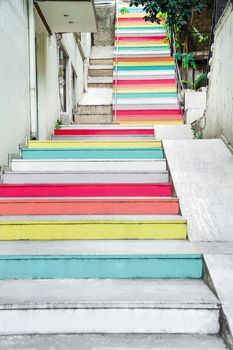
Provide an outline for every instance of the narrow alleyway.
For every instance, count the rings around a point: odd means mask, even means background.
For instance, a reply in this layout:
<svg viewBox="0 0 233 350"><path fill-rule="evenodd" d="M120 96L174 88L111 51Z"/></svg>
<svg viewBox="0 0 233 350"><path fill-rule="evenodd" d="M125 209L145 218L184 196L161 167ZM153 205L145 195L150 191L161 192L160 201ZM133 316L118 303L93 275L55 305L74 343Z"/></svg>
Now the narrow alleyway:
<svg viewBox="0 0 233 350"><path fill-rule="evenodd" d="M231 196L233 185L232 178L232 156L221 140L194 140L189 126L184 125L176 90L175 68L168 44L164 42L166 32L164 26L144 22L141 8L128 8L124 15L120 9L126 6L120 4L117 10L113 71L113 77L93 72L89 80L89 89L76 116L76 123L56 129L49 140L30 141L21 147L19 157L11 159L9 169L3 173L3 182L0 186L0 303L2 315L0 319L1 349L82 349L163 349L218 350L226 348L221 335L230 342L233 323L232 272L233 268L232 249L233 206ZM100 94L109 95L105 107L96 112ZM111 69L93 61L91 70ZM105 59L97 51L92 59ZM108 108L113 104L112 116ZM95 125L100 115L104 118Z"/></svg>

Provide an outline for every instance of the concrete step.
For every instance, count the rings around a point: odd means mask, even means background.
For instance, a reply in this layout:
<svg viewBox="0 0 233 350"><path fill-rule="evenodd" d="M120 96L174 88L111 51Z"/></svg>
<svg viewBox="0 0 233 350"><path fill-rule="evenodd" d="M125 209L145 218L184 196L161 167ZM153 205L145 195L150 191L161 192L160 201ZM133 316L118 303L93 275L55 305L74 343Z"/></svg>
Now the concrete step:
<svg viewBox="0 0 233 350"><path fill-rule="evenodd" d="M58 160L54 159L50 160L43 159L39 160L27 159L12 159L11 164L11 169L14 171L74 171L80 171L93 172L97 170L100 171L114 171L118 168L118 171L128 171L129 169L132 171L165 171L167 167L165 159L139 160L108 160L104 159L100 160L68 160Z"/></svg>
<svg viewBox="0 0 233 350"><path fill-rule="evenodd" d="M57 148L48 148L42 149L36 148L32 149L28 148L24 148L20 150L22 159L164 159L164 153L162 148L137 148L133 149L119 148L112 149L104 148L100 148L78 149L79 148L73 149L65 148L61 149Z"/></svg>
<svg viewBox="0 0 233 350"><path fill-rule="evenodd" d="M111 57L90 57L90 60L89 61L90 65L99 65L103 66L108 65L113 65L113 56Z"/></svg>
<svg viewBox="0 0 233 350"><path fill-rule="evenodd" d="M99 118L101 121L104 117L106 121L103 122L108 123L109 123L113 120L109 119L111 120L108 119L112 117L112 102L108 101L110 102L108 104L94 105L79 105L77 110L76 117L75 115L76 120L83 120L84 123L88 123L88 117L93 123L94 118Z"/></svg>
<svg viewBox="0 0 233 350"><path fill-rule="evenodd" d="M178 215L180 211L179 204L179 200L176 198L132 198L120 197L121 198L93 199L79 198L81 199L60 198L52 199L42 198L26 199L28 198L15 199L0 198L0 215L78 215L99 215L115 214L124 215L143 214L147 215L154 214Z"/></svg>
<svg viewBox="0 0 233 350"><path fill-rule="evenodd" d="M132 349L157 350L184 350L188 349L193 350L227 350L222 340L219 336L211 335L180 335L174 334L170 335L166 334L159 335L143 334L111 334L87 335L83 334L77 335L70 335L40 335L22 336L1 336L0 339L2 350L17 350L21 349L28 350L45 350L49 349L58 350L78 350L89 350L94 348L97 350L105 350L109 349L122 350L129 350L130 346Z"/></svg>
<svg viewBox="0 0 233 350"><path fill-rule="evenodd" d="M195 280L155 280L74 280L28 280L24 281L0 281L0 298L1 302L0 327L1 334L27 334L94 333L144 333L217 334L219 330L219 308L218 301L203 281Z"/></svg>
<svg viewBox="0 0 233 350"><path fill-rule="evenodd" d="M103 111L108 113L106 114L94 114L96 113L95 111L92 115L91 112L95 110L95 107L90 107L89 109L85 108L86 109L84 110L89 112L89 114L76 114L75 117L75 122L78 124L87 124L87 123L91 124L96 123L96 125L101 124L106 124L112 123L112 112L111 114L112 107L110 106L106 108L102 109L98 108L98 106L96 106L97 111ZM81 111L84 109L80 108L80 112ZM110 112L110 113L107 112L111 111Z"/></svg>
<svg viewBox="0 0 233 350"><path fill-rule="evenodd" d="M113 75L113 65L111 64L107 65L90 65L89 68L89 76L92 77L112 77Z"/></svg>
<svg viewBox="0 0 233 350"><path fill-rule="evenodd" d="M178 239L185 240L187 236L187 222L179 215L47 215L42 217L39 215L28 216L4 216L0 217L0 240L91 240L101 240L108 239L112 240L133 239L164 239L162 240Z"/></svg>
<svg viewBox="0 0 233 350"><path fill-rule="evenodd" d="M48 171L41 172L35 171L25 172L5 171L3 175L3 183L14 184L37 184L35 183L44 184L57 184L61 183L66 184L71 183L76 184L81 183L85 184L92 183L92 184L99 183L133 183L164 183L169 182L169 176L168 171L142 172L134 172L130 171L121 172L117 171L111 172L104 172L96 171L92 173L88 172L84 172L78 171L74 172Z"/></svg>
<svg viewBox="0 0 233 350"><path fill-rule="evenodd" d="M107 87L111 88L113 84L113 78L111 77L89 77L88 80L88 86L91 87L101 87L99 88Z"/></svg>

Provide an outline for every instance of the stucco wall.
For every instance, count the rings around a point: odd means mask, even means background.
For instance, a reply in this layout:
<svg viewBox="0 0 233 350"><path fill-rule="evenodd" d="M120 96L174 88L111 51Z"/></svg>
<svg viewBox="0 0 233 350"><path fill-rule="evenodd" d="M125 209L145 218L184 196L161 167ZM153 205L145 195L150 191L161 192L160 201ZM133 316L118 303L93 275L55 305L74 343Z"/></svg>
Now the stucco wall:
<svg viewBox="0 0 233 350"><path fill-rule="evenodd" d="M27 8L27 0L11 0L9 1L0 1L0 45L1 49L0 62L0 138L1 142L0 151L0 165L7 164L8 154L18 153L19 147L19 143L24 142L29 133L30 126L29 121L29 75L28 52Z"/></svg>
<svg viewBox="0 0 233 350"><path fill-rule="evenodd" d="M206 116L206 126L204 130L204 136L211 138L219 137L223 135L233 144L233 44L232 40L233 36L233 16L232 5L229 5L226 10L215 31L215 39L211 69L210 84L208 91L208 96Z"/></svg>
<svg viewBox="0 0 233 350"><path fill-rule="evenodd" d="M114 44L115 28L114 24L115 22L115 5L98 5L94 8L96 9L97 27L97 33L94 34L94 46L113 46Z"/></svg>

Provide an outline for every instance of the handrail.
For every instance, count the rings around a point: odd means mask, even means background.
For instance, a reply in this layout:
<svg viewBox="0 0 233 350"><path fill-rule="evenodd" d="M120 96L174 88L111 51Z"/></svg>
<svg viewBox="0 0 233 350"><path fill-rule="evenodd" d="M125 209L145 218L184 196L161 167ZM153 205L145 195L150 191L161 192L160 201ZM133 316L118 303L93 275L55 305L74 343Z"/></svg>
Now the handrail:
<svg viewBox="0 0 233 350"><path fill-rule="evenodd" d="M182 82L182 79L178 62L176 54L177 54L175 42L175 35L173 31L172 33L170 33L172 40L171 38L170 42L172 49L173 57L176 68L175 70L176 72L177 86L177 90L179 93L179 86L181 87L181 91L185 90L185 88Z"/></svg>

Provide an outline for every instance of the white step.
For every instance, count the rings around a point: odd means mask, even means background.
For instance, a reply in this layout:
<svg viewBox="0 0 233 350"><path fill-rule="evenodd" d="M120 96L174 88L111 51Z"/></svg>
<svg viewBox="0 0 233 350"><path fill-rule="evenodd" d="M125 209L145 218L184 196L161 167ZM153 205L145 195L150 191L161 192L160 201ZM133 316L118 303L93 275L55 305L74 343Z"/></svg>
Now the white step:
<svg viewBox="0 0 233 350"><path fill-rule="evenodd" d="M113 73L113 65L111 64L109 65L90 65L89 68L89 76L92 77L112 77Z"/></svg>
<svg viewBox="0 0 233 350"><path fill-rule="evenodd" d="M174 70L166 70L168 71L160 70L151 70L149 71L120 71L114 72L113 77L114 78L118 77L119 80L135 80L142 79L146 80L157 79L174 79L176 75Z"/></svg>
<svg viewBox="0 0 233 350"><path fill-rule="evenodd" d="M134 172L130 171L121 172L117 171L111 172L104 172L96 171L91 173L78 171L79 172L68 172L54 171L50 172L46 171L42 172L31 172L18 172L6 171L3 175L3 183L14 184L22 184L29 183L33 184L40 183L80 183L165 183L169 181L169 176L168 171L154 171L144 172L140 171Z"/></svg>
<svg viewBox="0 0 233 350"><path fill-rule="evenodd" d="M219 310L218 301L203 281L199 280L25 280L17 281L0 281L0 334L38 334L83 333L144 333L217 334L219 330Z"/></svg>
<svg viewBox="0 0 233 350"><path fill-rule="evenodd" d="M112 119L113 119L111 111L112 111L112 105L108 106L95 106L83 107L79 108L79 112L86 112L82 114L76 114L75 117L76 127L78 123L81 127L82 124L94 124L98 125L104 124L108 124L112 123ZM98 112L102 112L104 114L95 114Z"/></svg>
<svg viewBox="0 0 233 350"><path fill-rule="evenodd" d="M43 221L83 221L94 221L98 220L102 221L127 221L131 222L152 221L167 221L172 222L179 223L183 224L185 220L181 215L116 215L109 214L105 215L43 215ZM41 215L16 215L14 216L0 216L0 222L5 222L9 221L13 222L24 221L41 221Z"/></svg>
<svg viewBox="0 0 233 350"><path fill-rule="evenodd" d="M159 51L153 50L144 50L146 51L140 50L115 50L115 55L117 55L119 57L169 57L170 55L170 51L168 50L157 50Z"/></svg>
<svg viewBox="0 0 233 350"><path fill-rule="evenodd" d="M66 334L67 335L40 335L22 336L0 336L1 350L17 350L21 349L28 350L77 350L127 350L131 349L140 350L188 350L227 350L222 340L219 336L211 335L190 335L164 334L160 335L140 334L85 334L70 335Z"/></svg>
<svg viewBox="0 0 233 350"><path fill-rule="evenodd" d="M88 86L91 87L110 87L111 89L113 82L113 78L111 77L89 77L88 80Z"/></svg>
<svg viewBox="0 0 233 350"><path fill-rule="evenodd" d="M134 171L162 171L166 170L166 159L144 160L91 160L36 160L12 159L11 163L11 167L13 171L85 171L89 172L100 171L112 171L116 170L121 171L128 171L129 169L133 172Z"/></svg>

